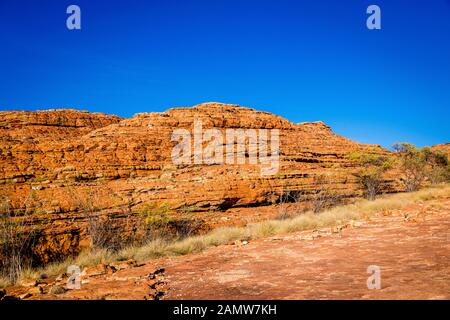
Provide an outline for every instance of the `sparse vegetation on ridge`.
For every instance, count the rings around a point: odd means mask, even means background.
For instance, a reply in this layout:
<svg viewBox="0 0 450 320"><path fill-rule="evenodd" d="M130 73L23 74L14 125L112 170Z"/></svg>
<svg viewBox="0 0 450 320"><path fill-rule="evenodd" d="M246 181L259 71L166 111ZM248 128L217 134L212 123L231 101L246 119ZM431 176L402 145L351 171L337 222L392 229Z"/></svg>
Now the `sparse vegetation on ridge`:
<svg viewBox="0 0 450 320"><path fill-rule="evenodd" d="M397 157L397 164L402 173L401 181L404 185L407 191L415 191L419 189L425 180L427 180L432 184L450 181L450 162L447 154L441 151L433 151L430 147L416 148L413 144L402 142L404 143L398 143L393 146Z"/></svg>

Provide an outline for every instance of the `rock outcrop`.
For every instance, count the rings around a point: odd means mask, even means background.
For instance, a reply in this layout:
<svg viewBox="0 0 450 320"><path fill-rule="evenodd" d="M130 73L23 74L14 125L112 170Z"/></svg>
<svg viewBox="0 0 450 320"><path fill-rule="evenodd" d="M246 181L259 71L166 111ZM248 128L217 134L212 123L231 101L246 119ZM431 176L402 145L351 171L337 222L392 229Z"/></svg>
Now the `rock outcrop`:
<svg viewBox="0 0 450 320"><path fill-rule="evenodd" d="M40 259L46 261L64 254L74 253L90 242L86 230L86 210L126 221L132 219L144 204L166 202L175 213L189 212L198 217L212 217L225 220L244 214L259 214L263 208L279 202L283 194L297 195L295 199L306 204L317 190L317 177L326 176L327 188L340 195L343 200L361 195L361 191L352 174L359 167L348 159L348 154L356 149L383 154L388 152L379 146L359 144L336 134L322 122L314 122L294 124L279 116L236 105L216 103L206 103L188 108L174 108L161 113L141 113L125 120L116 116L63 109L31 112L0 112L0 195L15 212L33 212L35 224L43 231L38 243ZM216 128L223 132L228 128L255 129L278 129L280 136L280 162L278 174L262 176L259 164L174 164L171 158L173 147L178 143L170 139L175 129L193 130L194 121L201 121L204 128ZM383 192L394 192L400 190L394 179L386 179L383 184Z"/></svg>

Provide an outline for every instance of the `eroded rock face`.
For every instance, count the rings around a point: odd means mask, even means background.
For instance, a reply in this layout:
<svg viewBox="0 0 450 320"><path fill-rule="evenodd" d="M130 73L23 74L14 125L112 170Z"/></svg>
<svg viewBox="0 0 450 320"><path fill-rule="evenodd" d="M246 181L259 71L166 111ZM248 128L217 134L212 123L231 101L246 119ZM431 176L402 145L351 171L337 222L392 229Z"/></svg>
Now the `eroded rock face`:
<svg viewBox="0 0 450 320"><path fill-rule="evenodd" d="M349 152L360 149L376 153L388 153L379 146L359 144L335 134L322 122L294 124L276 115L234 105L215 103L206 103L188 108L174 108L162 113L141 113L127 119L109 115L68 110L28 112L0 112L0 195L17 211L32 210L36 224L43 233L37 244L39 254L44 262L64 253L72 253L89 244L86 229L86 209L124 221L132 220L145 203L166 202L175 212L188 211L200 216L218 212L225 216L230 209L251 207L256 214L261 206L267 206L277 202L282 194L289 192L301 194L301 201L307 204L309 197L318 189L315 180L319 175L327 175L327 187L346 198L362 195L352 173L359 168L347 158ZM280 166L277 174L262 177L259 164L200 164L176 165L172 162L171 153L177 142L170 140L173 130L183 128L192 132L194 121L201 121L204 128L218 128L222 133L228 128L255 129L278 129L280 134ZM392 178L383 183L384 192L397 192L400 188Z"/></svg>

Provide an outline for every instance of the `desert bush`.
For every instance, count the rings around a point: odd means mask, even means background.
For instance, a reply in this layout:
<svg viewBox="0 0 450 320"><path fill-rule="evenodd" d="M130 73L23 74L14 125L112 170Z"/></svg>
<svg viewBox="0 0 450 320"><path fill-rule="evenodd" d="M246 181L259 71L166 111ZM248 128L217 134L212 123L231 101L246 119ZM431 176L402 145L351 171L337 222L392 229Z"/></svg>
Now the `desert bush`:
<svg viewBox="0 0 450 320"><path fill-rule="evenodd" d="M165 202L156 203L156 202L152 203L145 204L139 213L139 215L144 221L144 231L145 235L144 236L146 240L150 240L158 238L170 238L171 234L170 229L170 225L173 220L171 216L172 211L169 205Z"/></svg>
<svg viewBox="0 0 450 320"><path fill-rule="evenodd" d="M426 175L431 184L437 184L450 181L450 162L448 158L448 154L443 151L439 150L435 151L428 147L424 147L426 148L422 148L422 152L425 154L425 158L428 165L426 172Z"/></svg>
<svg viewBox="0 0 450 320"><path fill-rule="evenodd" d="M193 210L189 207L185 205L180 208L179 211L180 218L172 220L170 223L171 226L174 230L178 239L186 238L194 235L200 233L201 230L206 229L204 221L193 216Z"/></svg>
<svg viewBox="0 0 450 320"><path fill-rule="evenodd" d="M340 196L336 191L332 189L331 185L332 181L330 176L325 174L320 174L322 175L315 176L313 182L314 190L310 200L311 202L312 210L314 213L318 213L326 209L330 208L334 206L339 202Z"/></svg>
<svg viewBox="0 0 450 320"><path fill-rule="evenodd" d="M297 205L293 207L289 204L296 204L301 202L305 200L304 196L304 192L301 190L290 190L287 188L283 188L280 194L276 203L278 204L277 211L276 220L283 220L291 218L299 213Z"/></svg>
<svg viewBox="0 0 450 320"><path fill-rule="evenodd" d="M403 174L402 181L407 191L411 192L416 190L419 188L426 176L426 155L418 149L413 145L408 143L398 143L393 146L398 156L399 166Z"/></svg>
<svg viewBox="0 0 450 320"><path fill-rule="evenodd" d="M18 213L12 209L7 199L1 199L0 208L0 257L2 257L0 264L0 270L1 276L6 278L13 284L20 278L23 270L32 267L33 257L33 248L37 234L34 226L32 223L32 217L33 211L28 208L27 201L25 201L25 207L22 212Z"/></svg>
<svg viewBox="0 0 450 320"><path fill-rule="evenodd" d="M87 193L82 195L72 191L72 196L78 206L83 214L87 225L87 232L90 237L92 247L96 249L109 249L115 251L121 248L126 243L123 243L121 226L117 223L108 215L104 215L100 214L100 208L97 207L97 203L100 203L100 199L101 197L97 190L91 190Z"/></svg>
<svg viewBox="0 0 450 320"><path fill-rule="evenodd" d="M357 179L359 184L361 185L365 193L365 197L369 200L375 200L376 195L380 193L383 180L383 174L394 165L392 158L386 155L373 154L367 152L355 151L349 154L349 158L361 167L358 171L353 174Z"/></svg>
<svg viewBox="0 0 450 320"><path fill-rule="evenodd" d="M108 216L104 216L97 214L93 212L89 212L86 214L87 226L87 231L91 238L91 247L99 249L109 249L114 251L120 249L124 244L121 237L121 233L120 226L114 223L113 219Z"/></svg>
<svg viewBox="0 0 450 320"><path fill-rule="evenodd" d="M401 180L405 187L406 191L415 191L421 186L425 179L427 179L432 183L436 183L448 181L450 173L448 156L442 152L438 151L433 151L430 147L420 148L416 148L413 144L407 143L398 143L393 146L396 153L398 161L398 165L403 175Z"/></svg>
<svg viewBox="0 0 450 320"><path fill-rule="evenodd" d="M446 182L450 182L450 163L445 166L438 166L433 168L427 173L427 177L431 184L435 185L438 184Z"/></svg>

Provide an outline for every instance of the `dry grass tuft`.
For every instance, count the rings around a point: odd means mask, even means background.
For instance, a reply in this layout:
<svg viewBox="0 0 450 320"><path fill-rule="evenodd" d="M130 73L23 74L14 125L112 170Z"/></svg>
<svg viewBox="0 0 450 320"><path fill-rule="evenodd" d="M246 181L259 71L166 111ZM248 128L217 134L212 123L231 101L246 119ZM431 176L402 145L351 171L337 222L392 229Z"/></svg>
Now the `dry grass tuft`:
<svg viewBox="0 0 450 320"><path fill-rule="evenodd" d="M5 277L0 277L0 289L6 288L7 287L11 285L11 283L9 279Z"/></svg>

